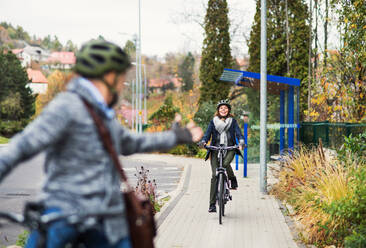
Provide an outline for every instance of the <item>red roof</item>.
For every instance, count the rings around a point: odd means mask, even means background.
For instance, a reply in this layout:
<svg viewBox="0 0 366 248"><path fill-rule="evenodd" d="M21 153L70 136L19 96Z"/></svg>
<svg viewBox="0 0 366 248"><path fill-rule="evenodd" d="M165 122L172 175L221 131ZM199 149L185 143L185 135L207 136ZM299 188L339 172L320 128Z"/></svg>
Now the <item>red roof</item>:
<svg viewBox="0 0 366 248"><path fill-rule="evenodd" d="M13 54L17 54L22 52L25 50L23 49L13 49L12 52Z"/></svg>
<svg viewBox="0 0 366 248"><path fill-rule="evenodd" d="M150 79L149 82L149 87L155 87L159 88L163 86L164 84L168 84L169 83L168 80L158 79Z"/></svg>
<svg viewBox="0 0 366 248"><path fill-rule="evenodd" d="M48 57L48 62L59 62L62 64L75 64L76 58L74 53L72 52L52 52L49 58Z"/></svg>
<svg viewBox="0 0 366 248"><path fill-rule="evenodd" d="M165 85L169 84L171 81L177 89L178 88L182 86L181 78L177 78L175 77L170 79L150 79L148 85L149 87L153 87L160 88L164 86Z"/></svg>
<svg viewBox="0 0 366 248"><path fill-rule="evenodd" d="M47 79L46 78L41 71L37 70L33 70L29 68L28 67L27 72L29 80L31 80L32 83L48 83Z"/></svg>

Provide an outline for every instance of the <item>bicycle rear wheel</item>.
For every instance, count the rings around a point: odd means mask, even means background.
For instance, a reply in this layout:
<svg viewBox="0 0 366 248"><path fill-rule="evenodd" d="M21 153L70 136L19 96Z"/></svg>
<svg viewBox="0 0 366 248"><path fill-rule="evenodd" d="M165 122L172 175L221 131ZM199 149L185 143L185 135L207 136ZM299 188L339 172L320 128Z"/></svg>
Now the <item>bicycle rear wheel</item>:
<svg viewBox="0 0 366 248"><path fill-rule="evenodd" d="M218 196L219 204L219 224L222 224L222 218L224 215L224 193L225 195L224 188L224 179L223 174L220 173L219 175L218 194L219 198Z"/></svg>

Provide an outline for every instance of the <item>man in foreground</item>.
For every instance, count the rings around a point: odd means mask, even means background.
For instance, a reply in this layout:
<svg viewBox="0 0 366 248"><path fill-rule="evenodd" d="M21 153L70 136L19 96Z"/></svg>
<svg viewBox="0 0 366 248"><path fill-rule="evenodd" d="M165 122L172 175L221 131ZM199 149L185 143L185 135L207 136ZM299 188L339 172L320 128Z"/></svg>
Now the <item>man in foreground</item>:
<svg viewBox="0 0 366 248"><path fill-rule="evenodd" d="M89 103L104 123L111 135L115 150L121 155L129 155L134 153L167 150L178 144L196 142L202 137L202 130L193 123L184 128L177 126L172 130L158 133L135 134L122 127L114 117L115 113L112 108L117 102L119 93L123 90L126 74L131 65L128 57L124 51L115 44L105 41L98 40L89 42L83 46L77 55L75 70L77 76L69 82L66 92L61 93L54 98L37 118L11 140L7 148L0 150L0 182L18 164L32 157L42 151L46 152L45 168L46 179L42 189L41 200L45 207L45 213L58 212L67 213L88 211L92 212L105 211L111 208L125 211L124 201L121 196L119 175L114 166L110 155L104 148L92 118L84 105L83 100ZM106 218L96 221L86 221L78 230L83 230L91 238L86 247L113 247L124 248L131 247L126 217L123 215L119 217ZM64 247L66 243L75 239L79 234L75 228L64 221L60 221L51 225L48 231L47 242L47 247ZM39 234L33 231L25 247L36 247Z"/></svg>

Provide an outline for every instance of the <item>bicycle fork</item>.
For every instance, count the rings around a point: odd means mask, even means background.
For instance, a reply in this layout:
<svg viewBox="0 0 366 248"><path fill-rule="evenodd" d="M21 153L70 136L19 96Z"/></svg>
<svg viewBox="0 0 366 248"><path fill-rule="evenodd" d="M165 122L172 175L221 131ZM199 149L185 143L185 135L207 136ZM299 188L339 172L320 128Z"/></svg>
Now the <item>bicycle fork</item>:
<svg viewBox="0 0 366 248"><path fill-rule="evenodd" d="M228 177L226 171L226 169L221 167L216 169L216 191L217 189L216 195L217 195L216 199L218 200L218 194L219 190L218 189L219 179L219 175L222 174L224 179L224 201L225 205L229 200L232 200L232 197L230 193L228 182Z"/></svg>

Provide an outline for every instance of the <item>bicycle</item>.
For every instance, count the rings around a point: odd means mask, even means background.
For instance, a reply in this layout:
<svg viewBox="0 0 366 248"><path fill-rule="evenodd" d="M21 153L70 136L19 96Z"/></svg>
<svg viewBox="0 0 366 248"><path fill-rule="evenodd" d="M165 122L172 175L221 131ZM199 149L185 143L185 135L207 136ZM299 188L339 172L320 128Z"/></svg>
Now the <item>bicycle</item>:
<svg viewBox="0 0 366 248"><path fill-rule="evenodd" d="M119 209L111 209L107 211L89 212L83 212L65 213L55 212L42 215L45 209L41 204L32 202L27 202L23 214L10 213L6 212L0 212L0 218L23 226L30 230L30 232L35 231L39 231L39 239L37 244L37 248L46 248L47 240L47 231L49 226L54 223L61 220L65 220L69 224L75 226L78 233L78 237L71 243L66 245L66 247L71 248L79 248L86 247L81 237L82 235L82 231L78 229L78 224L82 223L86 220L90 218L95 218L94 221L98 221L98 218L105 217L111 217L120 216L124 213ZM0 226L1 228L1 221Z"/></svg>
<svg viewBox="0 0 366 248"><path fill-rule="evenodd" d="M230 200L232 200L232 197L230 193L228 181L228 177L226 172L226 168L223 167L224 153L224 151L228 151L240 149L238 145L232 146L223 146L225 145L215 146L205 145L204 147L209 150L214 151L218 151L219 162L219 166L216 170L217 186L216 188L217 196L216 198L218 202L219 209L218 214L219 212L219 224L222 224L222 217L225 216L225 204Z"/></svg>

